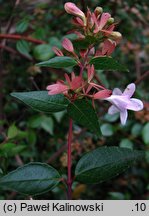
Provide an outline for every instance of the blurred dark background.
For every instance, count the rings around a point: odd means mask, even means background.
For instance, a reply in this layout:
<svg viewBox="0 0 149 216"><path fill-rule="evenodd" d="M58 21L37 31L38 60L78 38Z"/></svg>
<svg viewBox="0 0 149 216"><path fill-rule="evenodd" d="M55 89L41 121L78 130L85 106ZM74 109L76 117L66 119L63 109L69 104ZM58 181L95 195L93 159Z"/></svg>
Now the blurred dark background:
<svg viewBox="0 0 149 216"><path fill-rule="evenodd" d="M35 63L46 60L55 56L51 48L55 45L60 48L62 39L67 35L72 41L75 38L73 34L66 35L73 28L70 21L71 16L66 13L63 6L66 1L38 0L0 0L0 144L0 175L5 174L23 164L33 161L47 162L56 168L62 173L67 173L66 165L67 159L66 150L64 146L66 142L68 126L68 120L65 112L56 113L49 116L42 113L38 113L15 101L9 94L13 91L19 91L44 90L48 84L53 83L59 78L63 79L64 70L48 68L38 68ZM117 86L123 90L128 83L135 82L137 87L136 97L144 101L144 110L139 112L134 113L130 111L128 120L126 126L121 126L117 115L111 116L107 115L108 103L101 103L96 105L99 106L98 113L101 123L102 136L99 140L92 134L77 125L74 125L73 144L73 167L84 153L97 147L105 145L110 146L114 145L134 149L141 149L146 150L146 159L119 176L105 183L94 185L86 185L75 182L73 186L73 199L149 199L149 105L148 101L149 97L149 12L149 1L115 0L103 1L105 0L98 0L90 1L80 0L71 2L75 2L84 12L88 6L93 11L96 6L102 6L105 12L111 13L117 24L116 30L122 33L123 39L112 56L126 66L130 71L129 73L121 72L97 71L98 75L106 87L112 89ZM59 185L54 191L41 195L35 197L35 199L65 199L65 194L63 185ZM1 191L0 195L0 199L28 199L28 197L9 191ZM17 38L9 38L9 34L16 34ZM30 41L26 40L26 37L31 37Z"/></svg>

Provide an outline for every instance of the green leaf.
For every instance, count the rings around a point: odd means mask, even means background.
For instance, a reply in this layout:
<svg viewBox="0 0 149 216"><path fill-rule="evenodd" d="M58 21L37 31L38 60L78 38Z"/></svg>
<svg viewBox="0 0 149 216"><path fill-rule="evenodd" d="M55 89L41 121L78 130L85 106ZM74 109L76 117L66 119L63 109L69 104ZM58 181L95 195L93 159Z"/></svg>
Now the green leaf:
<svg viewBox="0 0 149 216"><path fill-rule="evenodd" d="M127 71L128 73L128 69L124 66L119 63L111 57L95 57L90 60L90 64L93 64L96 70L100 69L101 70L110 70L123 71Z"/></svg>
<svg viewBox="0 0 149 216"><path fill-rule="evenodd" d="M43 119L43 115L38 115L40 114L33 116L29 119L28 124L29 127L34 128L39 128L41 125L41 123Z"/></svg>
<svg viewBox="0 0 149 216"><path fill-rule="evenodd" d="M111 136L112 136L114 132L113 126L110 124L106 123L101 126L101 131L103 136L108 136L106 137Z"/></svg>
<svg viewBox="0 0 149 216"><path fill-rule="evenodd" d="M114 200L124 200L125 198L124 194L120 192L111 192L107 193L109 194L111 199Z"/></svg>
<svg viewBox="0 0 149 216"><path fill-rule="evenodd" d="M16 28L16 32L21 33L25 32L27 29L29 25L29 21L26 19L25 19L21 20L21 21L17 23Z"/></svg>
<svg viewBox="0 0 149 216"><path fill-rule="evenodd" d="M96 43L101 40L97 40L95 37L91 36L86 36L86 38L85 39L77 40L73 41L73 44L76 49L86 49L91 45Z"/></svg>
<svg viewBox="0 0 149 216"><path fill-rule="evenodd" d="M77 100L74 102L69 104L67 109L69 116L79 124L86 127L87 128L93 132L97 134L96 135L100 136L101 134L99 125L98 118L95 111L92 106L88 101L84 100Z"/></svg>
<svg viewBox="0 0 149 216"><path fill-rule="evenodd" d="M84 155L77 164L75 172L76 180L86 183L99 183L108 180L113 177L116 176L128 168L132 165L134 161L138 160L144 157L145 155L143 151L136 151L138 150L133 151L129 149L122 148L116 147L101 147Z"/></svg>
<svg viewBox="0 0 149 216"><path fill-rule="evenodd" d="M27 140L30 145L35 145L37 140L37 138L36 131L30 129L29 131L28 129Z"/></svg>
<svg viewBox="0 0 149 216"><path fill-rule="evenodd" d="M6 156L10 153L9 152L13 151L12 150L16 145L13 143L7 143L3 145L0 145L0 156Z"/></svg>
<svg viewBox="0 0 149 216"><path fill-rule="evenodd" d="M32 117L29 121L28 123L29 127L34 128L41 128L45 130L47 132L53 135L53 131L54 127L53 119L50 117L43 115L39 116L41 115L37 115L37 116Z"/></svg>
<svg viewBox="0 0 149 216"><path fill-rule="evenodd" d="M145 157L148 164L149 162L149 150L145 151Z"/></svg>
<svg viewBox="0 0 149 216"><path fill-rule="evenodd" d="M76 41L78 37L77 36L75 33L72 33L68 34L68 33L62 37L62 42L64 38L66 38L73 41L73 44L75 39Z"/></svg>
<svg viewBox="0 0 149 216"><path fill-rule="evenodd" d="M53 53L51 45L47 44L41 44L37 46L36 46L33 51L33 53L34 57L38 60L45 61L54 56L54 51Z"/></svg>
<svg viewBox="0 0 149 216"><path fill-rule="evenodd" d="M0 145L0 156L6 157L10 157L14 156L19 153L20 153L27 147L24 145L17 145L13 143L6 143L2 145Z"/></svg>
<svg viewBox="0 0 149 216"><path fill-rule="evenodd" d="M7 189L13 190L24 194L31 195L35 195L47 192L51 190L58 184L60 180L60 176L57 170L47 164L35 162L34 163L30 163L23 166L9 173L1 178L0 179L0 187Z"/></svg>
<svg viewBox="0 0 149 216"><path fill-rule="evenodd" d="M134 124L131 130L131 134L136 137L140 135L142 130L142 125L138 123L137 123L135 124Z"/></svg>
<svg viewBox="0 0 149 216"><path fill-rule="evenodd" d="M3 171L0 167L0 179L3 175Z"/></svg>
<svg viewBox="0 0 149 216"><path fill-rule="evenodd" d="M56 37L50 37L48 40L48 41L51 46L52 47L56 45L56 48L57 46L60 50L62 47L62 45L60 40ZM53 51L53 53L54 53L54 52Z"/></svg>
<svg viewBox="0 0 149 216"><path fill-rule="evenodd" d="M24 55L30 58L31 59L32 58L30 54L29 55L30 47L28 42L23 40L19 40L16 44L16 47L19 52Z"/></svg>
<svg viewBox="0 0 149 216"><path fill-rule="evenodd" d="M124 139L122 139L119 145L121 148L126 148L133 149L133 142L126 138Z"/></svg>
<svg viewBox="0 0 149 216"><path fill-rule="evenodd" d="M56 120L59 124L66 113L66 111L60 111L62 112L58 112L53 114L56 119Z"/></svg>
<svg viewBox="0 0 149 216"><path fill-rule="evenodd" d="M41 121L41 126L44 130L52 135L53 135L53 131L54 127L53 120L51 117L44 116L42 123Z"/></svg>
<svg viewBox="0 0 149 216"><path fill-rule="evenodd" d="M8 139L12 139L16 137L19 133L19 130L13 123L8 129L7 135Z"/></svg>
<svg viewBox="0 0 149 216"><path fill-rule="evenodd" d="M146 145L149 145L149 123L146 123L144 127L143 126L142 135L143 140Z"/></svg>
<svg viewBox="0 0 149 216"><path fill-rule="evenodd" d="M119 117L119 115L120 114L116 113L112 115L111 115L107 113L107 114L104 115L104 120L111 123L115 122Z"/></svg>
<svg viewBox="0 0 149 216"><path fill-rule="evenodd" d="M12 124L8 129L7 135L8 139L15 139L13 138L21 139L25 138L27 134L27 132L23 131L22 131L18 128L14 125L16 124Z"/></svg>
<svg viewBox="0 0 149 216"><path fill-rule="evenodd" d="M47 61L36 64L38 66L48 67L57 68L62 68L69 67L77 65L77 63L73 58L65 56L60 56L62 57L55 57Z"/></svg>
<svg viewBox="0 0 149 216"><path fill-rule="evenodd" d="M49 96L47 91L32 91L30 92L19 92L11 93L11 97L12 96L20 100L25 103L25 104L38 111L48 113L54 112L58 112L63 110L66 109L69 102L64 96L65 95L59 95L61 94Z"/></svg>
<svg viewBox="0 0 149 216"><path fill-rule="evenodd" d="M5 138L1 133L0 136L0 143L4 142Z"/></svg>

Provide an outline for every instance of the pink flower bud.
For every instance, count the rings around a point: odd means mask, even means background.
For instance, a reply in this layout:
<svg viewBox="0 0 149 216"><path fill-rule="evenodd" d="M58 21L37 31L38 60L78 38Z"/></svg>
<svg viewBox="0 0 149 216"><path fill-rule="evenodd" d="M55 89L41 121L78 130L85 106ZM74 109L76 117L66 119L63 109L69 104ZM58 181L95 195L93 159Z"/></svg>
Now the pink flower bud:
<svg viewBox="0 0 149 216"><path fill-rule="evenodd" d="M59 94L62 93L67 92L68 88L68 86L59 82L55 83L57 84L48 85L46 89L48 90L48 94L51 95Z"/></svg>
<svg viewBox="0 0 149 216"><path fill-rule="evenodd" d="M115 41L117 42L115 43L119 43L122 37L121 33L119 32L114 31L110 34L110 38L114 40Z"/></svg>
<svg viewBox="0 0 149 216"><path fill-rule="evenodd" d="M94 11L95 16L98 17L103 11L102 7L96 7Z"/></svg>
<svg viewBox="0 0 149 216"><path fill-rule="evenodd" d="M99 28L100 30L104 27L111 16L109 13L103 13L101 16L99 24Z"/></svg>
<svg viewBox="0 0 149 216"><path fill-rule="evenodd" d="M110 25L114 23L114 17L113 19L112 17L108 19L107 23Z"/></svg>
<svg viewBox="0 0 149 216"><path fill-rule="evenodd" d="M109 55L107 56L111 55L114 50L116 46L116 42L109 39L108 39L104 41L102 49L102 55Z"/></svg>
<svg viewBox="0 0 149 216"><path fill-rule="evenodd" d="M94 33L97 33L103 29L107 23L109 19L110 17L111 19L111 15L108 13L102 13L102 14L99 21L97 20L96 16L94 16L95 28Z"/></svg>
<svg viewBox="0 0 149 216"><path fill-rule="evenodd" d="M96 99L103 99L111 96L112 92L111 90L105 89L104 90L100 90L100 91L94 94L93 98Z"/></svg>
<svg viewBox="0 0 149 216"><path fill-rule="evenodd" d="M92 18L92 14L90 10L88 8L87 13L87 25L91 30L94 25L94 19Z"/></svg>
<svg viewBox="0 0 149 216"><path fill-rule="evenodd" d="M104 34L104 36L109 37L109 34L110 36L113 31L115 27L115 25L113 24L111 25L106 29L101 30Z"/></svg>
<svg viewBox="0 0 149 216"><path fill-rule="evenodd" d="M83 27L84 25L84 23L81 18L77 17L74 17L72 20L72 24L77 25L75 26Z"/></svg>
<svg viewBox="0 0 149 216"><path fill-rule="evenodd" d="M71 41L69 39L65 38L64 39L62 42L62 44L63 48L69 52L73 53L74 51L73 45Z"/></svg>
<svg viewBox="0 0 149 216"><path fill-rule="evenodd" d="M71 14L75 16L78 16L83 19L85 27L86 25L86 19L85 15L74 3L68 2L66 3L65 3L64 7L67 13Z"/></svg>

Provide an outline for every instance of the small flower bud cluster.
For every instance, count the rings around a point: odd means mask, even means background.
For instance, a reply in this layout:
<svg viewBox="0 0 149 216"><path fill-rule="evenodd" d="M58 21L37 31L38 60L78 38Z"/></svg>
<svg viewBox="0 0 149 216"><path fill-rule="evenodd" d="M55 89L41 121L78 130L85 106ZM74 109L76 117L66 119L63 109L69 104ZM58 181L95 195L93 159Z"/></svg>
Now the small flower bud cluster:
<svg viewBox="0 0 149 216"><path fill-rule="evenodd" d="M78 31L74 31L79 37L81 39L85 38L86 36L90 36L94 37L101 42L103 42L108 39L110 39L116 45L118 44L122 37L122 35L118 32L114 31L115 27L114 18L113 19L109 13L106 13L102 11L104 10L100 7L96 7L93 13L92 11L91 13L90 9L88 9L86 14L79 9L74 3L68 2L64 5L66 12L75 16L72 20L73 24L80 30Z"/></svg>

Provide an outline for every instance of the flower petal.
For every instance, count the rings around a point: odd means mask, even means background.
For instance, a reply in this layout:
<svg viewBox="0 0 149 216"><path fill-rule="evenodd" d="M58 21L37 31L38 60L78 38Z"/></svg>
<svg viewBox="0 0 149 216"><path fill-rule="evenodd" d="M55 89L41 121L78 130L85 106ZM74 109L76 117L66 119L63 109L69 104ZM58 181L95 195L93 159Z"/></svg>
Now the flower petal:
<svg viewBox="0 0 149 216"><path fill-rule="evenodd" d="M62 93L68 90L68 86L65 85L60 83L56 83L58 84L54 84L47 86L46 90L47 88L48 92L49 95L53 95L57 94Z"/></svg>
<svg viewBox="0 0 149 216"><path fill-rule="evenodd" d="M121 112L113 105L111 106L110 106L108 110L108 114L112 115L116 113Z"/></svg>
<svg viewBox="0 0 149 216"><path fill-rule="evenodd" d="M91 90L93 86L89 84L86 90L86 91L83 92L86 94L88 94L90 90Z"/></svg>
<svg viewBox="0 0 149 216"><path fill-rule="evenodd" d="M113 40L108 39L104 41L102 49L102 55L111 55L114 50L116 46L115 42L111 41Z"/></svg>
<svg viewBox="0 0 149 216"><path fill-rule="evenodd" d="M111 96L105 99L106 100L108 101L117 107L117 110L118 108L121 112L122 111L126 109L128 104L129 104L130 100L127 100L129 99L125 96L117 95L111 95Z"/></svg>
<svg viewBox="0 0 149 216"><path fill-rule="evenodd" d="M129 104L127 104L127 109L135 111L139 111L143 109L143 104L141 100L133 98L131 98Z"/></svg>
<svg viewBox="0 0 149 216"><path fill-rule="evenodd" d="M75 90L81 87L82 85L82 77L78 76L77 76L74 78L73 79L71 82L71 89L74 90Z"/></svg>
<svg viewBox="0 0 149 216"><path fill-rule="evenodd" d="M108 20L111 16L109 13L102 13L100 20L98 24L99 30L101 30L106 24Z"/></svg>
<svg viewBox="0 0 149 216"><path fill-rule="evenodd" d="M114 88L114 91L113 89L112 95L122 95L122 93L120 89L118 88Z"/></svg>
<svg viewBox="0 0 149 216"><path fill-rule="evenodd" d="M71 85L71 81L67 73L64 74L64 75L67 82L70 87Z"/></svg>
<svg viewBox="0 0 149 216"><path fill-rule="evenodd" d="M126 109L120 112L120 116L121 124L124 125L125 125L127 120L128 114L127 110Z"/></svg>
<svg viewBox="0 0 149 216"><path fill-rule="evenodd" d="M80 28L80 26L83 27L84 27L84 24L81 18L77 17L75 17L72 19L72 23L75 25L79 26Z"/></svg>
<svg viewBox="0 0 149 216"><path fill-rule="evenodd" d="M132 84L129 84L126 88L123 93L124 96L128 96L129 98L132 97L133 93L134 94L136 88L134 83L130 83Z"/></svg>
<svg viewBox="0 0 149 216"><path fill-rule="evenodd" d="M87 72L88 74L88 82L89 82L93 79L95 71L94 73L94 65L90 65L92 66L88 66Z"/></svg>

